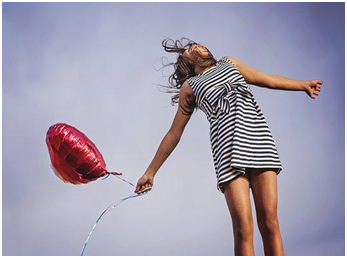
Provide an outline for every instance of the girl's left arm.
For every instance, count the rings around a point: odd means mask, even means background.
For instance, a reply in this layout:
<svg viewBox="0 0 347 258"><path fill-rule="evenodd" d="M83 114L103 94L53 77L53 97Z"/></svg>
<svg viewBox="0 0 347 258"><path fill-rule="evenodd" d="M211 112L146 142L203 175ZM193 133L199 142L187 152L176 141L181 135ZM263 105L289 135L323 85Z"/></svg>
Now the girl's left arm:
<svg viewBox="0 0 347 258"><path fill-rule="evenodd" d="M323 81L318 79L310 80L301 80L291 79L283 76L275 75L269 75L262 72L258 70L246 65L238 60L230 56L227 56L228 58L236 67L243 76L247 83L262 87L273 89L285 90L298 91L305 91L311 98L315 98L318 94L320 92Z"/></svg>

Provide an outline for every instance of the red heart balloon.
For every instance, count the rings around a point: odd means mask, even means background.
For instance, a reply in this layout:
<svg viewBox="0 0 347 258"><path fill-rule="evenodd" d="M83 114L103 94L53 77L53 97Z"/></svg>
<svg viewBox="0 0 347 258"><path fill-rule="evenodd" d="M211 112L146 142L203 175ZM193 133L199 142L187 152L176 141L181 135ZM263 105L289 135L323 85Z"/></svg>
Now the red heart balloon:
<svg viewBox="0 0 347 258"><path fill-rule="evenodd" d="M50 156L52 169L57 176L66 183L79 184L85 184L95 180L108 174L118 175L122 175L122 173L116 172L108 172L106 169L106 164L101 154L93 142L84 134L76 128L65 123L58 123L51 126L48 130L46 136L46 142Z"/></svg>

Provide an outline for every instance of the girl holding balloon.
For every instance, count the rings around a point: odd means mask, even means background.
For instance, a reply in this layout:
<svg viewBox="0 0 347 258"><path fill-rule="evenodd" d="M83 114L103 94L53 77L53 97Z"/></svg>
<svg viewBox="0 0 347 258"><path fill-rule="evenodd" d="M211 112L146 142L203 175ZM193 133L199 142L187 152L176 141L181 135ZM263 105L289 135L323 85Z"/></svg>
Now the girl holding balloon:
<svg viewBox="0 0 347 258"><path fill-rule="evenodd" d="M178 89L179 93L172 97L173 102L178 103L178 108L171 127L163 139L151 163L136 185L135 193L142 193L149 190L153 185L155 175L160 167L179 143L182 134L195 108L199 108L205 113L210 124L210 137L217 179L217 189L224 194L232 220L235 241L234 246L236 255L254 255L253 238L253 225L249 195L249 188L252 188L257 212L257 221L264 244L265 255L284 255L283 245L277 215L277 176L283 168L281 163L276 146L262 112L254 97L253 93L248 84L252 84L261 87L280 90L303 91L312 99L316 99L323 83L321 80L297 80L275 75L268 75L258 70L252 68L232 57L226 56L217 61L208 49L203 45L190 40L185 46L178 40L169 47L165 39L162 44L166 52L174 52L179 54L175 65L175 72L169 79L174 88Z"/></svg>

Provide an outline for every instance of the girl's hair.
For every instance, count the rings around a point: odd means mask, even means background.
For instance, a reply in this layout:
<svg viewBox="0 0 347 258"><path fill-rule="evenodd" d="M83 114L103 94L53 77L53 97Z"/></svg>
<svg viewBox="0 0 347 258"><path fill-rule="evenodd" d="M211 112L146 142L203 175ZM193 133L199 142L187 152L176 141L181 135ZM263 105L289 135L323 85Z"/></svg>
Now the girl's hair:
<svg viewBox="0 0 347 258"><path fill-rule="evenodd" d="M216 60L208 49L205 47L208 53L206 56L201 54L197 51L191 52L190 54L191 58L183 56L184 51L190 47L195 44L200 45L200 44L194 41L184 37L180 40L175 41L169 38L167 38L162 41L162 45L166 52L174 52L178 53L177 61L174 63L169 63L163 67L170 65L174 65L175 72L168 78L169 86L163 86L174 90L169 90L165 93L178 93L171 97L171 105L178 103L186 114L192 114L195 108L197 108L196 101L194 94L188 97L184 100L179 101L179 91L185 81L189 78L196 75L194 71L194 67L199 67L203 69L207 68L216 64ZM187 44L183 44L183 39L187 40ZM185 104L182 105L181 106L180 102Z"/></svg>

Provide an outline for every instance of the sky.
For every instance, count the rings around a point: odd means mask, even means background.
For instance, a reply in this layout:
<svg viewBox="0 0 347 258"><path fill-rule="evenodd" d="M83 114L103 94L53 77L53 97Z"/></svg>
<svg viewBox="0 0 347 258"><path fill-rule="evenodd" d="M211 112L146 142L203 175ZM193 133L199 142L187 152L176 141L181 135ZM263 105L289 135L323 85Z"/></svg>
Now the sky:
<svg viewBox="0 0 347 258"><path fill-rule="evenodd" d="M79 255L83 244L100 213L112 203L133 193L134 188L113 176L84 185L65 184L52 172L45 139L48 128L55 123L63 122L78 128L94 142L104 157L109 171L123 171L123 178L135 184L148 167L161 141L171 126L177 107L171 105L171 94L163 91L157 84L168 85L168 76L174 72L173 67L159 70L162 66L161 60L175 62L178 55L164 51L161 41L167 37L177 40L186 37L206 46L217 59L229 55L252 67L264 72L301 80L320 79L324 82L320 95L314 101L305 92L273 90L250 85L263 112L277 146L283 169L278 176L278 217L286 255L344 255L345 203L345 147L345 105L345 51L345 8L344 3L157 3L8 3L2 3L2 64L2 131L3 135L2 180L2 255ZM233 255L233 239L231 219L224 196L216 189L216 180L209 140L209 125L204 113L199 109L191 118L185 129L180 142L156 174L153 190L144 196L125 201L105 216L93 232L84 255ZM251 196L254 225L254 242L256 255L264 255L260 233L257 227L254 202Z"/></svg>

